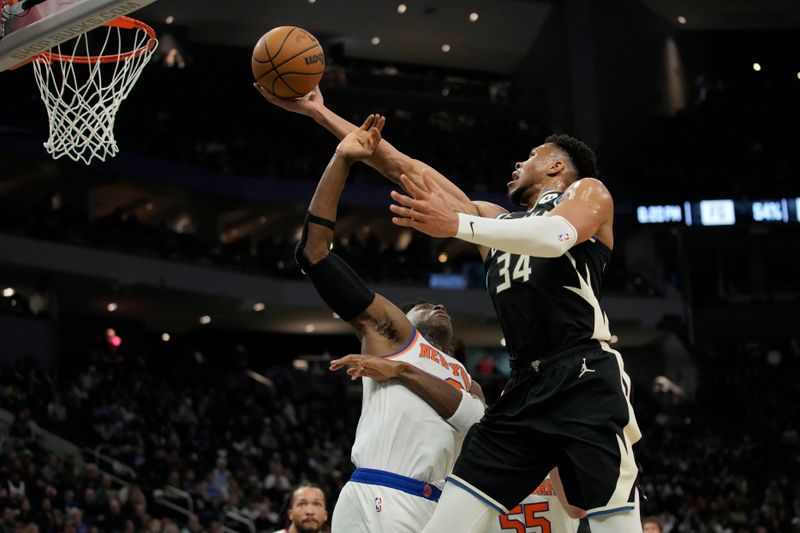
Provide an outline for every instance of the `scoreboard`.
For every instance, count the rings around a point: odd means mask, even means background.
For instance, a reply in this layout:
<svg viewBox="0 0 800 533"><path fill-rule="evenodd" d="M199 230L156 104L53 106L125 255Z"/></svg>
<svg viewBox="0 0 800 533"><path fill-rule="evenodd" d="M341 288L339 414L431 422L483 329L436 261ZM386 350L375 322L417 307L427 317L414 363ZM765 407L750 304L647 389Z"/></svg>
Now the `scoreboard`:
<svg viewBox="0 0 800 533"><path fill-rule="evenodd" d="M682 206L677 204L667 205L644 205L636 207L636 216L639 224L684 224L688 226L730 226L740 223L800 223L800 198L792 199L764 200L753 201L749 200L716 199L693 202L684 202Z"/></svg>

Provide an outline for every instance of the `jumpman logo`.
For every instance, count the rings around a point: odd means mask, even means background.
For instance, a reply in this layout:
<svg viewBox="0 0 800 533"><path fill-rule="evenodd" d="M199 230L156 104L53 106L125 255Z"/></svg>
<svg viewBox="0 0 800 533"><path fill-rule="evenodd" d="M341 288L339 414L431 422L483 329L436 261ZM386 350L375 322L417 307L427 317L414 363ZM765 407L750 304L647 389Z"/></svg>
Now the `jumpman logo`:
<svg viewBox="0 0 800 533"><path fill-rule="evenodd" d="M585 374L588 373L592 373L596 371L593 369L589 369L586 364L586 360L584 357L580 372L579 379Z"/></svg>

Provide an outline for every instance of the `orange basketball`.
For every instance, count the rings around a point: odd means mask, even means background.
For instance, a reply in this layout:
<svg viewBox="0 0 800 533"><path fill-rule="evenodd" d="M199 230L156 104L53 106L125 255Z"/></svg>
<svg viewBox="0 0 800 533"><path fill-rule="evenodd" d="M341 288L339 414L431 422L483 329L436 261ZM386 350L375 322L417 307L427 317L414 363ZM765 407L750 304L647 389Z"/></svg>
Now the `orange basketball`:
<svg viewBox="0 0 800 533"><path fill-rule="evenodd" d="M254 47L252 58L252 69L255 81L278 98L291 99L304 96L316 87L323 74L325 66L324 52L315 37L301 28L293 26L281 26L273 29L262 36Z"/></svg>

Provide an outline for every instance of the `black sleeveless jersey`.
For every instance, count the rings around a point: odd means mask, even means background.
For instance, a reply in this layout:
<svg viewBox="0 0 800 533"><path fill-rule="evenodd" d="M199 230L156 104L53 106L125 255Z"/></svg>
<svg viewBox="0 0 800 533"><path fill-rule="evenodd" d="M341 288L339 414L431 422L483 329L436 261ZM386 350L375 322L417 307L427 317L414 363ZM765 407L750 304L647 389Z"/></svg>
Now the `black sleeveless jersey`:
<svg viewBox="0 0 800 533"><path fill-rule="evenodd" d="M559 258L543 258L526 256L490 249L485 262L486 284L504 334L512 368L517 368L592 339L608 341L610 336L607 316L600 306L603 272L611 254L611 249L593 238L572 248ZM561 199L562 192L546 192L532 210L499 215L498 218L522 218L542 215L555 207Z"/></svg>

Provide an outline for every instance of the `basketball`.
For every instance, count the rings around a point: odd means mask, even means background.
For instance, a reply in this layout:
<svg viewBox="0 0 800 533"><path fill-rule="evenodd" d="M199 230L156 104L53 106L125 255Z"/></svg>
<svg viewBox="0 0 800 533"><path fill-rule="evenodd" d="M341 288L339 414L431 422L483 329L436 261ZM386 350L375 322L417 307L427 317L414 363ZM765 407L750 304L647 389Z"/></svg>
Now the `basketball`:
<svg viewBox="0 0 800 533"><path fill-rule="evenodd" d="M281 26L273 29L262 36L255 45L252 56L252 70L256 82L278 98L292 99L304 96L315 88L322 77L325 67L324 53L317 39L307 31L295 26Z"/></svg>

